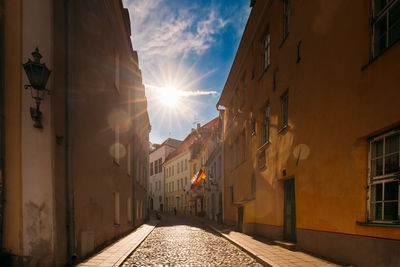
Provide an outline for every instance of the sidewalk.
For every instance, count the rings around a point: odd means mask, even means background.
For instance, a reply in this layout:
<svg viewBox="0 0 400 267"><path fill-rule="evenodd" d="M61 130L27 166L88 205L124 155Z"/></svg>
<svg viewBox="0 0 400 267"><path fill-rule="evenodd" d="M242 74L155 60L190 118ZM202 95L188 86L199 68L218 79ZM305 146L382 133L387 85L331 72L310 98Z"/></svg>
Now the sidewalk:
<svg viewBox="0 0 400 267"><path fill-rule="evenodd" d="M133 232L124 237L118 241L107 247L95 255L91 257L85 261L76 266L83 267L89 267L96 266L103 267L120 266L123 261L138 247L153 230L158 222L152 219L150 222L141 226Z"/></svg>
<svg viewBox="0 0 400 267"><path fill-rule="evenodd" d="M256 239L256 238L230 229L226 226L204 219L202 219L202 222L216 232L257 259L266 266L306 266L341 266L299 251L292 251L285 248L281 247L273 242L263 242Z"/></svg>

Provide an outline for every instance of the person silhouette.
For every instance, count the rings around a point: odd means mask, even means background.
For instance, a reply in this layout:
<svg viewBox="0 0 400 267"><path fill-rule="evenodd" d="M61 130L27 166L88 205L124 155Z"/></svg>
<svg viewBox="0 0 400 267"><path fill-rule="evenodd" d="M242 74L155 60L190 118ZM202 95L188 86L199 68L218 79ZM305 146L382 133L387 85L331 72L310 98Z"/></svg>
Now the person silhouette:
<svg viewBox="0 0 400 267"><path fill-rule="evenodd" d="M175 206L174 208L174 214L176 217L177 214L177 210Z"/></svg>

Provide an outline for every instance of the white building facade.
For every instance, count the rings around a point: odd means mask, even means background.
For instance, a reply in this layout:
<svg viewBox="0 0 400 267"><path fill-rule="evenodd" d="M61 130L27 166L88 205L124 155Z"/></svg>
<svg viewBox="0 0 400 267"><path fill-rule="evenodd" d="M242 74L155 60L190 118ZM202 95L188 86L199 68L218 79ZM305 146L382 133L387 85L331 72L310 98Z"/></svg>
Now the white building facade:
<svg viewBox="0 0 400 267"><path fill-rule="evenodd" d="M165 211L164 196L164 183L165 185L164 176L164 170L163 165L166 158L171 152L173 152L180 143L180 141L173 139L169 138L164 142L160 145L154 145L154 149L150 152L149 159L149 192L150 202L149 204L150 210Z"/></svg>

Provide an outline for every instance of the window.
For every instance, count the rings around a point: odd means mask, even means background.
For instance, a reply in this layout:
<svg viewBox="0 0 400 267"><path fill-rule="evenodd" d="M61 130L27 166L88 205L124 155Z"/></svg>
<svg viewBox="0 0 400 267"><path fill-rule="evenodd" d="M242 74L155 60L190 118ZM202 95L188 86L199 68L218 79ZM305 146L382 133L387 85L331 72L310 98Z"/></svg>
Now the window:
<svg viewBox="0 0 400 267"><path fill-rule="evenodd" d="M195 176L197 168L196 164L195 163L193 166L193 172Z"/></svg>
<svg viewBox="0 0 400 267"><path fill-rule="evenodd" d="M156 175L158 172L159 168L158 167L158 163L159 163L157 159L154 163L155 167L154 171Z"/></svg>
<svg viewBox="0 0 400 267"><path fill-rule="evenodd" d="M185 177L185 185L187 185L188 184L187 179L187 177Z"/></svg>
<svg viewBox="0 0 400 267"><path fill-rule="evenodd" d="M152 177L153 173L153 162L151 162L150 165L150 174Z"/></svg>
<svg viewBox="0 0 400 267"><path fill-rule="evenodd" d="M181 164L181 172L183 172L183 161L182 159L180 166Z"/></svg>
<svg viewBox="0 0 400 267"><path fill-rule="evenodd" d="M172 165L172 177L174 174L174 165Z"/></svg>
<svg viewBox="0 0 400 267"><path fill-rule="evenodd" d="M234 203L234 193L233 186L230 186L230 191L231 203Z"/></svg>
<svg viewBox="0 0 400 267"><path fill-rule="evenodd" d="M183 178L181 178L181 188L182 190L184 186L183 183Z"/></svg>
<svg viewBox="0 0 400 267"><path fill-rule="evenodd" d="M289 33L289 26L290 8L290 0L283 0L283 40L284 38L285 40Z"/></svg>
<svg viewBox="0 0 400 267"><path fill-rule="evenodd" d="M180 186L179 179L177 181L177 190L179 191Z"/></svg>
<svg viewBox="0 0 400 267"><path fill-rule="evenodd" d="M188 161L189 160L185 159L185 170L189 169L188 168Z"/></svg>
<svg viewBox="0 0 400 267"><path fill-rule="evenodd" d="M261 145L262 145L266 144L269 140L269 136L270 118L270 107L268 103L262 110L261 113L262 118L261 135Z"/></svg>
<svg viewBox="0 0 400 267"><path fill-rule="evenodd" d="M282 95L281 99L282 111L282 123L281 125L282 129L288 126L288 91L287 91Z"/></svg>
<svg viewBox="0 0 400 267"><path fill-rule="evenodd" d="M399 183L398 176L400 168L399 162L400 142L400 130L398 129L376 137L368 141L369 149L369 177L368 181L369 185L369 220L374 221L399 222Z"/></svg>
<svg viewBox="0 0 400 267"><path fill-rule="evenodd" d="M376 57L383 53L386 49L392 45L400 39L400 0L374 0L373 2L372 37L372 50L373 57Z"/></svg>
<svg viewBox="0 0 400 267"><path fill-rule="evenodd" d="M270 35L269 30L265 35L263 39L263 70L266 70L270 64Z"/></svg>
<svg viewBox="0 0 400 267"><path fill-rule="evenodd" d="M177 173L179 173L180 169L179 162L177 164Z"/></svg>
<svg viewBox="0 0 400 267"><path fill-rule="evenodd" d="M119 196L119 192L114 192L114 225L119 225L120 223L120 209Z"/></svg>
<svg viewBox="0 0 400 267"><path fill-rule="evenodd" d="M162 158L159 158L158 162L159 160L159 165L158 163L159 167L159 173L163 172L162 171Z"/></svg>
<svg viewBox="0 0 400 267"><path fill-rule="evenodd" d="M172 183L172 193L175 189L174 188L174 180Z"/></svg>

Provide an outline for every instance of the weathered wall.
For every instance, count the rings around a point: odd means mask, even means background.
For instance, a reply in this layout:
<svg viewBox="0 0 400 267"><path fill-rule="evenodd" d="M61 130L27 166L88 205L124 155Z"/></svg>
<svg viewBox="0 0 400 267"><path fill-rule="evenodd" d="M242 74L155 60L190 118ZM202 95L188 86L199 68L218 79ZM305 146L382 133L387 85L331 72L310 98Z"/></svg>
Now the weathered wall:
<svg viewBox="0 0 400 267"><path fill-rule="evenodd" d="M21 72L22 54L22 42L21 38L22 30L22 0L4 0L4 27L4 65L7 66L4 70L4 120L5 130L4 134L5 150L5 171L4 175L5 183L5 197L3 239L3 248L16 255L23 255L23 228L22 205L22 199L21 150L21 101L22 89L21 76L24 74Z"/></svg>
<svg viewBox="0 0 400 267"><path fill-rule="evenodd" d="M54 241L54 191L53 152L54 147L53 128L51 109L51 96L47 95L41 103L40 109L42 113L42 119L43 129L34 128L29 109L33 104L31 93L23 88L23 84L30 84L22 67L21 69L22 77L22 83L19 89L22 93L21 128L22 170L23 218L24 254L32 257L30 265L48 266L53 265ZM37 46L43 57L42 60L49 69L53 69L53 0L43 0L39 6L35 0L24 0L22 8L22 19L23 23L22 36L22 59L25 63ZM53 78L51 75L46 87L51 90L53 87Z"/></svg>
<svg viewBox="0 0 400 267"><path fill-rule="evenodd" d="M133 194L132 175L128 173L128 152L132 123L129 113L129 107L131 103L130 92L134 78L132 71L135 67L129 36L122 20L121 6L118 1L104 1L100 2L93 1L75 1L73 7L72 53L71 66L72 92L70 113L71 117L71 153L72 162L71 169L74 182L75 206L75 232L77 255L81 258L100 245L110 241L133 228L133 221L128 220L128 199L133 200ZM115 220L114 193L119 193L119 223ZM119 163L116 154L115 146L119 146ZM119 141L117 130L119 126Z"/></svg>

